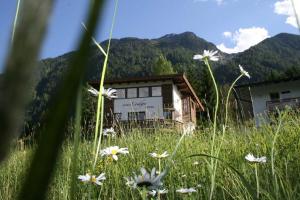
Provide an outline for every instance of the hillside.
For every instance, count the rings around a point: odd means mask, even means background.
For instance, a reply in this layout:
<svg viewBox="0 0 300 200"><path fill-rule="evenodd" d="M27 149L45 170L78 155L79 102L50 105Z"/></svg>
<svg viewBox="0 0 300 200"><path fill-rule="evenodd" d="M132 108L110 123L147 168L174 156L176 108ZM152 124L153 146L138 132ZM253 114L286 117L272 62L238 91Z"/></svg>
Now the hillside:
<svg viewBox="0 0 300 200"><path fill-rule="evenodd" d="M144 76L151 75L152 71L151 67L155 58L162 54L172 63L177 72L188 72L189 70L200 66L198 62L192 60L193 55L197 53L202 53L204 49L217 50L215 45L197 36L191 32L187 32L180 34L169 34L157 39L143 39L133 38L113 39L112 42L108 73L108 78L120 78L134 76ZM283 33L267 39L255 46L241 53L228 55L220 52L221 61L214 64L217 77L221 83L227 83L231 81L239 71L235 70L237 65L241 64L245 66L248 71L252 74L252 81L264 80L269 77L272 72L276 76L294 68L299 68L300 64L300 36ZM41 61L41 68L47 68L42 70L47 74L51 71L60 71L66 68L70 59L74 52L71 52L58 57L46 59ZM88 79L97 79L99 76L103 58L96 47L92 45L88 67ZM100 44L105 47L108 41L105 41Z"/></svg>
<svg viewBox="0 0 300 200"><path fill-rule="evenodd" d="M156 58L162 54L171 62L175 70L179 73L186 73L191 83L198 94L201 89L201 67L203 67L203 63L192 59L194 54L202 53L204 49L217 50L215 45L197 36L191 32L187 32L180 34L169 34L157 39L143 39L133 38L113 39L111 45L111 51L106 79L140 76L150 76L153 72L152 67ZM283 33L269 38L241 53L233 54L219 53L221 58L219 62L212 64L217 78L220 84L229 83L239 74L238 64L241 64L248 70L252 77L251 81L257 81L264 80L281 76L290 76L300 74L300 36ZM50 95L62 76L61 75L67 68L72 55L76 52L71 52L58 57L41 60L39 66L39 79L34 96L34 100L30 106L32 108L27 114L34 119L38 119L40 115L44 111ZM99 79L100 74L103 61L103 57L97 47L91 45L91 50L88 65L88 69L87 80L95 80ZM102 48L107 45L107 40L101 43ZM245 79L241 81L249 81L249 80Z"/></svg>
<svg viewBox="0 0 300 200"><path fill-rule="evenodd" d="M290 77L295 75L300 74L300 36L286 33L282 33L273 37L266 39L260 43L243 52L233 55L231 59L225 64L220 67L215 71L219 79L223 82L228 82L232 77L232 66L235 66L239 64L243 65L248 70L252 77L250 82L263 81L261 80L274 79L284 76Z"/></svg>

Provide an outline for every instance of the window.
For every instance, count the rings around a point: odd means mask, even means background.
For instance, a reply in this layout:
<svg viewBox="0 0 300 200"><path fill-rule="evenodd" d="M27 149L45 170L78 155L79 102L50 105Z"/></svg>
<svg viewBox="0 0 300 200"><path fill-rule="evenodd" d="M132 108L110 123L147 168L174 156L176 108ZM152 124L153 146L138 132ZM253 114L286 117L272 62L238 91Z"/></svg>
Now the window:
<svg viewBox="0 0 300 200"><path fill-rule="evenodd" d="M152 87L152 96L161 96L162 94L161 87L159 86L157 87Z"/></svg>
<svg viewBox="0 0 300 200"><path fill-rule="evenodd" d="M291 92L289 91L282 91L281 94L289 94Z"/></svg>
<svg viewBox="0 0 300 200"><path fill-rule="evenodd" d="M280 99L280 96L278 92L272 92L274 93L270 93L270 97L271 101L275 101Z"/></svg>
<svg viewBox="0 0 300 200"><path fill-rule="evenodd" d="M120 98L126 98L125 93L125 89L117 89L117 97Z"/></svg>
<svg viewBox="0 0 300 200"><path fill-rule="evenodd" d="M138 115L138 120L142 121L146 119L146 115L145 112L139 112Z"/></svg>
<svg viewBox="0 0 300 200"><path fill-rule="evenodd" d="M122 116L122 113L114 113L114 117L116 121L120 121Z"/></svg>
<svg viewBox="0 0 300 200"><path fill-rule="evenodd" d="M145 112L129 112L128 115L128 120L132 121L135 120L142 121L146 119L146 115Z"/></svg>
<svg viewBox="0 0 300 200"><path fill-rule="evenodd" d="M172 111L164 111L164 119L172 119Z"/></svg>
<svg viewBox="0 0 300 200"><path fill-rule="evenodd" d="M137 120L137 113L135 112L129 112L128 115L128 120L130 121Z"/></svg>
<svg viewBox="0 0 300 200"><path fill-rule="evenodd" d="M139 88L139 97L149 97L149 88L147 87L142 87L144 88Z"/></svg>
<svg viewBox="0 0 300 200"><path fill-rule="evenodd" d="M137 88L128 88L127 91L127 98L137 98Z"/></svg>

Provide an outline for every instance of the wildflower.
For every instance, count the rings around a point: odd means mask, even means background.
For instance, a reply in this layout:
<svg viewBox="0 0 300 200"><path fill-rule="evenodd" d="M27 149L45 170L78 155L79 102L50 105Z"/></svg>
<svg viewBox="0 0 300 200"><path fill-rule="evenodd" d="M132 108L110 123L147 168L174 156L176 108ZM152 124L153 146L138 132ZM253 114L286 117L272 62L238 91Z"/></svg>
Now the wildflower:
<svg viewBox="0 0 300 200"><path fill-rule="evenodd" d="M188 135L192 135L195 130L195 128L196 128L194 123L190 122L188 124L184 125L183 130L183 134Z"/></svg>
<svg viewBox="0 0 300 200"><path fill-rule="evenodd" d="M219 57L214 55L218 53L218 51L214 51L204 50L203 54L201 55L194 55L193 59L196 60L201 60L208 59L212 61L218 61L219 59Z"/></svg>
<svg viewBox="0 0 300 200"><path fill-rule="evenodd" d="M103 136L112 136L112 137L116 136L116 132L115 132L113 127L105 129L103 131Z"/></svg>
<svg viewBox="0 0 300 200"><path fill-rule="evenodd" d="M97 177L94 175L91 176L90 174L83 175L79 175L78 178L80 180L85 183L86 183L90 182L96 184L96 185L100 185L104 184L101 182L104 181L106 179L105 174L106 173L102 173Z"/></svg>
<svg viewBox="0 0 300 200"><path fill-rule="evenodd" d="M135 183L134 179L131 177L127 178L129 177L125 177L123 178L127 181L126 182L125 184L129 187L133 187Z"/></svg>
<svg viewBox="0 0 300 200"><path fill-rule="evenodd" d="M116 89L108 88L109 89L104 89L102 95L107 98L110 99L117 98L117 90Z"/></svg>
<svg viewBox="0 0 300 200"><path fill-rule="evenodd" d="M240 64L239 66L240 70L241 74L242 74L249 78L250 79L251 78L248 72L245 70L243 68Z"/></svg>
<svg viewBox="0 0 300 200"><path fill-rule="evenodd" d="M199 165L199 163L200 162L196 161L192 164L195 165Z"/></svg>
<svg viewBox="0 0 300 200"><path fill-rule="evenodd" d="M145 187L150 190L156 190L163 184L161 181L161 179L165 176L166 172L166 171L157 176L155 174L156 171L154 167L149 174L145 168L141 168L140 171L141 171L141 175L137 176L138 175L134 175L134 177L126 178L127 179L127 183L130 187L134 188L139 187Z"/></svg>
<svg viewBox="0 0 300 200"><path fill-rule="evenodd" d="M193 188L182 188L177 190L176 191L176 192L184 194L188 194L191 193L196 192L198 191Z"/></svg>
<svg viewBox="0 0 300 200"><path fill-rule="evenodd" d="M117 98L117 93L116 95L117 90L115 89L110 88L106 89L103 88L103 90L102 95L107 98L110 99ZM91 86L88 90L93 96L97 96L99 95L99 91L92 87Z"/></svg>
<svg viewBox="0 0 300 200"><path fill-rule="evenodd" d="M266 159L267 159L265 156L261 157L256 157L258 158L254 157L254 155L250 153L249 154L245 156L245 159L249 161L249 162L260 163L266 163Z"/></svg>
<svg viewBox="0 0 300 200"><path fill-rule="evenodd" d="M115 160L117 161L118 160L118 156L116 155L121 154L127 154L129 153L128 148L120 148L117 146L113 146L106 148L100 151L100 155L103 157L104 156L110 156Z"/></svg>
<svg viewBox="0 0 300 200"><path fill-rule="evenodd" d="M168 193L168 190L164 189L159 190L161 189L157 190L154 190L148 191L148 195L150 195L154 197L155 196L159 194L160 195Z"/></svg>
<svg viewBox="0 0 300 200"><path fill-rule="evenodd" d="M91 87L87 90L94 96L98 96L99 92L99 91L92 87Z"/></svg>
<svg viewBox="0 0 300 200"><path fill-rule="evenodd" d="M168 157L170 155L166 152L168 151L166 151L161 154L154 153L150 153L150 156L154 158L158 158L159 159Z"/></svg>

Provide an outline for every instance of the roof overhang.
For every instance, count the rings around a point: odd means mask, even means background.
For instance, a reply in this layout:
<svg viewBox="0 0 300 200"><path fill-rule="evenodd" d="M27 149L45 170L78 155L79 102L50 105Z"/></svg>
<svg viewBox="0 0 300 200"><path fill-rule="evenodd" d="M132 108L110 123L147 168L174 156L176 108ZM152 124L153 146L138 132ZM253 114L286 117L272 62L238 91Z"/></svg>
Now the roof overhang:
<svg viewBox="0 0 300 200"><path fill-rule="evenodd" d="M248 83L235 86L235 88L252 87L262 86L265 85L278 84L278 83L294 81L300 80L300 76L296 76L294 77L284 78L280 79L264 81Z"/></svg>

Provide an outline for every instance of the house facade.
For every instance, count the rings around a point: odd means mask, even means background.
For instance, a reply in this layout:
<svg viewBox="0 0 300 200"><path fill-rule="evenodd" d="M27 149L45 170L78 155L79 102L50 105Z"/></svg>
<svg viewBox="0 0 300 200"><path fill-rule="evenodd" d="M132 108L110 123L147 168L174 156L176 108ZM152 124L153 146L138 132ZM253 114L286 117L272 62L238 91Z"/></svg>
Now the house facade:
<svg viewBox="0 0 300 200"><path fill-rule="evenodd" d="M105 112L105 121L109 126L115 122L122 123L138 122L142 123L147 122L159 122L163 123L170 122L174 124L181 125L192 124L196 125L196 109L203 110L204 109L199 99L184 74L176 74L174 75L166 75L147 77L140 77L115 80L109 80L105 81L104 86L106 88L111 88L116 89L118 98L110 100L106 100L104 112ZM95 88L99 88L99 82L90 82L90 85Z"/></svg>
<svg viewBox="0 0 300 200"><path fill-rule="evenodd" d="M285 109L287 105L288 106L293 109L300 109L300 77L296 77L291 79L282 79L274 81L267 81L238 86L237 89L249 88L251 99L253 112L253 116L255 120L257 127L268 121L268 116L270 112L274 112L278 109L279 110Z"/></svg>

